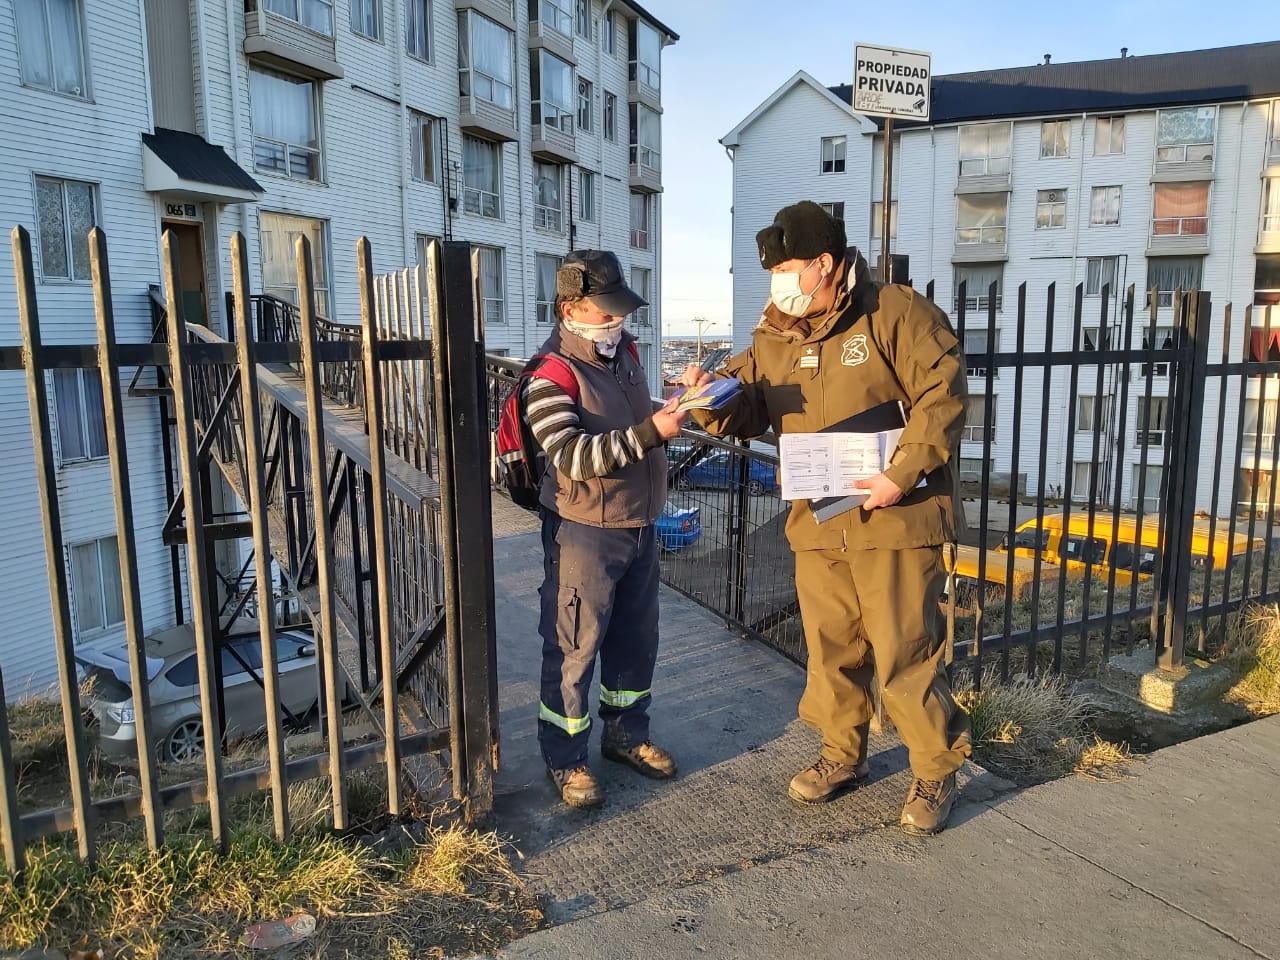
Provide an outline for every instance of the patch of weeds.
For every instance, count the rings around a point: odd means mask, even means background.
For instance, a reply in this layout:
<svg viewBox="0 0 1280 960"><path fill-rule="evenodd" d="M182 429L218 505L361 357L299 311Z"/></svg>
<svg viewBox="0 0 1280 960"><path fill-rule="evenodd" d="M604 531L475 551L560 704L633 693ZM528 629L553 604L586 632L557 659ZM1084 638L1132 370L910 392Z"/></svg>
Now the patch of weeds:
<svg viewBox="0 0 1280 960"><path fill-rule="evenodd" d="M1217 657L1230 665L1240 678L1228 694L1228 699L1247 708L1250 712L1260 716L1280 713L1280 604L1253 604L1239 611L1229 622L1225 641Z"/></svg>

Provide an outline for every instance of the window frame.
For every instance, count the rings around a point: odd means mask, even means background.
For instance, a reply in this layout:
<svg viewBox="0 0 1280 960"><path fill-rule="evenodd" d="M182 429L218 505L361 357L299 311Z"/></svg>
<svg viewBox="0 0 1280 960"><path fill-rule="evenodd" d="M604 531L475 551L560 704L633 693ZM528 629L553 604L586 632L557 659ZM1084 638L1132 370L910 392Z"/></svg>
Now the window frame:
<svg viewBox="0 0 1280 960"><path fill-rule="evenodd" d="M15 0L14 16L15 42L17 53L19 82L24 87L87 102L93 102L90 68L89 48L84 0L75 0L75 13L74 20L79 66L79 90L64 90L59 88L54 67L53 32L50 22L48 0L31 0L40 3L43 29L44 53L48 60L50 75L50 84L40 83L30 78L28 64L29 50L25 55L18 22L19 15L17 6L22 0Z"/></svg>
<svg viewBox="0 0 1280 960"><path fill-rule="evenodd" d="M1068 198L1068 188L1054 188L1045 190L1037 190L1036 203L1035 231L1066 229L1066 222ZM1058 224L1053 222L1055 210L1059 220ZM1042 214L1047 214L1047 221L1042 224ZM1055 193L1058 197L1054 198Z"/></svg>
<svg viewBox="0 0 1280 960"><path fill-rule="evenodd" d="M959 127L957 148L958 156L958 177L963 178L1010 174L1012 155L1012 121L990 121L981 123L965 124ZM1002 128L1005 153L992 153L992 133ZM977 143L969 143L970 154L966 155L966 139L974 140L979 130L985 134L983 145L985 149L980 153L973 150ZM973 169L975 164L981 164L981 169Z"/></svg>
<svg viewBox="0 0 1280 960"><path fill-rule="evenodd" d="M847 159L848 139L846 135L837 135L833 136L820 138L820 162L819 171L820 175L845 173L847 165Z"/></svg>
<svg viewBox="0 0 1280 960"><path fill-rule="evenodd" d="M334 38L336 33L336 5L335 0L259 0L270 14L289 20L314 33L330 38ZM303 5L307 3L327 8L328 18L327 30L318 29L304 19ZM293 13L275 8L284 2L293 6Z"/></svg>
<svg viewBox="0 0 1280 960"><path fill-rule="evenodd" d="M382 0L350 0L349 7L349 17L352 34L374 42L382 43L383 31L383 17ZM371 12L373 23L373 33L367 33L356 24L357 4L361 4Z"/></svg>
<svg viewBox="0 0 1280 960"><path fill-rule="evenodd" d="M1122 185L1102 185L1091 187L1090 200L1090 212L1089 227L1099 227L1120 226L1123 208L1123 190ZM1115 201L1115 220L1108 220L1106 211L1110 208L1111 191L1114 191ZM1095 214L1099 208L1098 199L1100 192L1103 198L1103 219L1095 219Z"/></svg>
<svg viewBox="0 0 1280 960"><path fill-rule="evenodd" d="M564 257L553 254L535 252L535 323L541 325L554 325L558 320L555 312L556 292L556 276L564 261ZM550 274L550 290L542 289L543 274L541 269L548 261L555 265Z"/></svg>
<svg viewBox="0 0 1280 960"><path fill-rule="evenodd" d="M433 53L434 33L432 18L432 0L404 0L404 38L406 55L420 62L430 64L434 61ZM417 46L409 46L416 38L416 32L419 27L422 33L421 49ZM421 17L416 16L421 11Z"/></svg>
<svg viewBox="0 0 1280 960"><path fill-rule="evenodd" d="M102 636L124 623L124 610L123 589L119 566L119 550L117 534L113 533L105 536L79 541L67 545L67 558L71 595L75 613L75 636L77 641L83 641ZM97 613L101 620L97 625L85 626L82 620L91 599L80 589L81 583L89 580L78 572L77 554L86 547L94 547L94 552L98 608ZM116 580L115 591L109 591L110 585L106 583L103 560L104 548L114 560ZM119 593L119 619L108 619L116 612L110 609L107 600L108 592Z"/></svg>
<svg viewBox="0 0 1280 960"><path fill-rule="evenodd" d="M318 227L319 243L312 242L313 273L316 289L316 310L323 316L331 316L333 280L332 262L330 257L331 223L327 218L305 216L294 213L260 208L258 218L260 267L264 294L276 295L272 291L291 290L293 295L284 299L293 304L298 304L296 269L291 243L286 250L285 268L288 272L288 283L268 282L268 268L267 257L270 245L263 240L263 218L278 218L281 226L287 229L290 221L307 227L313 231Z"/></svg>
<svg viewBox="0 0 1280 960"><path fill-rule="evenodd" d="M603 53L617 57L617 35L615 15L611 9L605 13L601 19L601 48Z"/></svg>
<svg viewBox="0 0 1280 960"><path fill-rule="evenodd" d="M982 263L964 264L953 264L953 313L959 314L959 289L962 281L966 282L965 312L967 317L970 313L987 315L989 308L989 283L984 287L981 293L975 295L972 287L967 283L968 277L961 277L962 273L984 268L989 272L997 272L996 311L1002 311L1004 262L998 262L992 264Z"/></svg>
<svg viewBox="0 0 1280 960"><path fill-rule="evenodd" d="M978 366L970 360L970 356L982 356L999 352L1000 327L990 328L986 326L973 326L966 328L963 332L962 348L965 354L966 370L966 377L986 379L988 370L987 366ZM982 337L982 348L971 350L968 343L970 337ZM992 379L999 379L1000 371L998 367L991 370ZM981 299L987 299L985 294ZM994 343L995 349L990 348Z"/></svg>
<svg viewBox="0 0 1280 960"><path fill-rule="evenodd" d="M645 300L646 304L637 308L631 315L633 324L646 327L651 325L651 296L652 271L649 267L631 266L630 271L631 289Z"/></svg>
<svg viewBox="0 0 1280 960"><path fill-rule="evenodd" d="M597 173L578 167L578 201L576 207L577 217L580 221L590 223L597 223L598 194Z"/></svg>
<svg viewBox="0 0 1280 960"><path fill-rule="evenodd" d="M480 262L479 290L481 301L479 305L486 324L507 324L506 299L506 288L505 247L485 244L473 244L476 250L481 251ZM498 269L497 288L500 297L490 297L485 295L485 263L496 263ZM490 315L490 304L497 304L497 315ZM496 256L496 260L491 256L487 261L484 252Z"/></svg>
<svg viewBox="0 0 1280 960"><path fill-rule="evenodd" d="M411 178L415 183L439 184L438 165L436 161L438 135L437 126L438 118L409 107L410 131L410 156Z"/></svg>
<svg viewBox="0 0 1280 960"><path fill-rule="evenodd" d="M468 135L463 135L463 172L462 176L463 196L463 212L469 214L487 219L502 220L504 207L502 193L504 152L501 144L481 138ZM495 181L483 186L493 186L495 190L484 189L479 185L468 183L467 176L466 152L468 143L472 143L492 153L494 162ZM494 212L490 213L485 212L484 198L492 198Z"/></svg>
<svg viewBox="0 0 1280 960"><path fill-rule="evenodd" d="M634 48L629 65L629 79L642 88L657 94L661 93L661 63L662 35L657 29L642 19L631 20L632 25L628 44ZM641 39L648 32L656 42L657 62L651 63L644 59Z"/></svg>
<svg viewBox="0 0 1280 960"><path fill-rule="evenodd" d="M567 0L536 0L535 10L539 16L531 18L571 40L574 35L575 27L575 12L567 6ZM551 16L547 15L550 10Z"/></svg>
<svg viewBox="0 0 1280 960"><path fill-rule="evenodd" d="M325 175L322 118L323 114L320 84L314 79L249 64L250 88L250 127L253 144L253 171L299 183L323 183ZM255 76L297 85L309 87L313 129L316 146L312 147L274 138L258 133L255 124L254 96L253 89ZM259 142L282 148L284 168L259 164ZM315 176L297 176L292 172L295 153L314 156Z"/></svg>
<svg viewBox="0 0 1280 960"><path fill-rule="evenodd" d="M602 110L602 120L603 136L606 141L617 143L617 107L618 99L616 94L604 90L604 98Z"/></svg>
<svg viewBox="0 0 1280 960"><path fill-rule="evenodd" d="M92 282L92 273L88 250L88 230L83 240L83 274L78 273L79 264L76 255L76 238L72 231L70 201L67 185L72 184L88 188L92 226L101 226L100 195L100 186L97 182L40 174L32 174L32 196L36 228L35 246L39 253L40 263L40 283L45 284L88 284ZM40 221L40 186L42 182L46 184L57 184L60 196L61 241L67 266L67 276L49 274L45 252L45 234Z"/></svg>
<svg viewBox="0 0 1280 960"><path fill-rule="evenodd" d="M91 405L88 395L96 387L99 408L103 398L100 375L96 369L84 368L52 369L49 374L57 438L58 460L60 466L108 460L110 455L107 443L105 416L99 430L94 428L97 423L88 416ZM63 394L65 378L75 376L75 424L68 423L63 420L63 404L59 401ZM74 455L68 453L66 441L73 432L77 434L82 454Z"/></svg>
<svg viewBox="0 0 1280 960"><path fill-rule="evenodd" d="M1002 246L1007 242L1009 202L1009 192L999 191L990 193L961 193L956 195L956 213L955 246L983 245ZM999 202L991 205L991 212L999 205L1003 205L1003 216L999 222L983 222L980 216L976 218L974 225L961 225L961 214L965 204L973 206L975 210L981 207L976 198L992 199ZM963 237L976 233L976 239L963 239Z"/></svg>
<svg viewBox="0 0 1280 960"><path fill-rule="evenodd" d="M632 165L657 174L661 174L661 114L644 104L631 101L629 105L629 157ZM640 137L642 128L641 117L647 118L652 117L652 121L648 126L657 139L656 143L641 142Z"/></svg>
<svg viewBox="0 0 1280 960"><path fill-rule="evenodd" d="M589 41L592 36L592 29L591 0L576 0L575 7L575 35Z"/></svg>
<svg viewBox="0 0 1280 960"><path fill-rule="evenodd" d="M577 103L576 122L578 130L584 133L591 133L594 128L594 85L591 80L579 74L576 78L577 94Z"/></svg>
<svg viewBox="0 0 1280 960"><path fill-rule="evenodd" d="M530 57L532 107L536 118L535 125L548 126L570 136L574 136L574 128L576 121L576 69L573 64L544 48L539 48L537 57ZM561 104L547 98L548 89L555 94L554 85L548 87L551 71L546 70L549 59L557 69L562 67L568 71L569 80L568 87L570 92L567 103Z"/></svg>
<svg viewBox="0 0 1280 960"><path fill-rule="evenodd" d="M1155 163L1160 164L1170 164L1194 162L1213 162L1216 155L1216 138L1218 130L1218 109L1216 105L1210 106L1192 106L1164 108L1157 110L1155 148ZM1164 117L1203 111L1211 111L1212 134L1208 140L1187 140L1180 142L1165 141L1166 132L1161 129ZM1194 151L1195 157L1191 156L1193 147L1201 149ZM1196 121L1205 118L1196 116ZM1180 150L1182 156L1177 156Z"/></svg>
<svg viewBox="0 0 1280 960"><path fill-rule="evenodd" d="M630 245L632 249L650 250L651 216L649 194L634 190L629 193L629 221ZM637 199L640 203L640 208L643 212L642 223L638 226L636 221Z"/></svg>
<svg viewBox="0 0 1280 960"><path fill-rule="evenodd" d="M882 240L882 219L881 212L883 208L883 200L874 200L871 206L871 240L874 242ZM892 199L890 207L890 240L896 240L898 236L898 216L899 204L898 200Z"/></svg>
<svg viewBox="0 0 1280 960"><path fill-rule="evenodd" d="M476 9L458 10L459 36L459 95L490 103L501 110L514 111L517 67L514 49L515 34L504 25L486 16ZM475 32L474 21L478 19L484 21L486 25L503 31L507 40L507 68L511 79L504 80L478 65L474 46ZM499 96L490 95L505 91L506 102ZM488 92L481 90L487 85ZM478 84L477 78L484 82Z"/></svg>
<svg viewBox="0 0 1280 960"><path fill-rule="evenodd" d="M1154 395L1149 398L1144 396L1137 397L1134 425L1134 448L1153 447L1163 448L1170 428L1170 397ZM1157 411L1163 414L1156 419L1163 425L1152 427L1152 413Z"/></svg>
<svg viewBox="0 0 1280 960"><path fill-rule="evenodd" d="M1210 181L1187 181L1183 182L1158 182L1152 184L1152 216L1150 230L1151 239L1175 237L1203 237L1207 239L1211 214L1212 192ZM1203 188L1203 213L1197 216L1156 217L1156 209L1162 194L1173 193L1187 193L1193 188ZM1157 224L1177 225L1175 231L1157 229Z"/></svg>
<svg viewBox="0 0 1280 960"><path fill-rule="evenodd" d="M965 398L965 416L961 436L961 443L995 444L996 440L996 422L999 395L988 396L985 392L980 394L971 394ZM983 421L971 423L971 415L974 411L974 404L981 404L980 413ZM990 436L986 436L989 430Z"/></svg>
<svg viewBox="0 0 1280 960"><path fill-rule="evenodd" d="M534 159L532 163L533 220L535 229L559 234L563 233L566 219L565 176L566 165ZM553 179L555 206L541 202L543 198L539 192L542 179ZM548 176L548 171L554 171L554 176Z"/></svg>
<svg viewBox="0 0 1280 960"><path fill-rule="evenodd" d="M1040 154L1040 159L1061 159L1070 157L1071 120L1042 120ZM1046 152L1046 138L1052 136L1050 152Z"/></svg>
<svg viewBox="0 0 1280 960"><path fill-rule="evenodd" d="M1111 277L1110 285L1112 297L1116 296L1118 292L1118 279L1120 275L1120 255L1115 255L1086 257L1086 264L1085 296L1101 296L1102 289L1106 284L1107 264L1111 263ZM1096 283L1093 275L1096 263L1097 274Z"/></svg>
<svg viewBox="0 0 1280 960"><path fill-rule="evenodd" d="M1126 150L1127 125L1125 115L1112 115L1095 118L1094 156L1120 156L1125 154ZM1106 122L1106 131L1107 149L1102 151L1098 149L1100 137L1100 126ZM1119 127L1119 133L1117 138L1117 123ZM1119 149L1115 148L1119 140Z"/></svg>

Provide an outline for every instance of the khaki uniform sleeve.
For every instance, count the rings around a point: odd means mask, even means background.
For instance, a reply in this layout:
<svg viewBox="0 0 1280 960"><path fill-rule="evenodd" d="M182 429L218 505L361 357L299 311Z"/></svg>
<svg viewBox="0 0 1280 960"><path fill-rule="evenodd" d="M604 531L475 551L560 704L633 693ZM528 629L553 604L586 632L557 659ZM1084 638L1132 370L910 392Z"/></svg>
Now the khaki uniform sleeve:
<svg viewBox="0 0 1280 960"><path fill-rule="evenodd" d="M909 306L894 332L891 355L897 375L910 400L910 417L885 476L906 493L914 489L926 475L950 462L957 453L966 413L967 381L961 347L943 312L920 296L910 296Z"/></svg>
<svg viewBox="0 0 1280 960"><path fill-rule="evenodd" d="M770 429L771 423L762 390L758 383L758 372L753 348L749 348L728 361L718 374L719 378L739 377L743 382L742 392L725 406L717 410L691 410L691 416L700 427L715 435L729 435L742 439L751 439L762 435Z"/></svg>

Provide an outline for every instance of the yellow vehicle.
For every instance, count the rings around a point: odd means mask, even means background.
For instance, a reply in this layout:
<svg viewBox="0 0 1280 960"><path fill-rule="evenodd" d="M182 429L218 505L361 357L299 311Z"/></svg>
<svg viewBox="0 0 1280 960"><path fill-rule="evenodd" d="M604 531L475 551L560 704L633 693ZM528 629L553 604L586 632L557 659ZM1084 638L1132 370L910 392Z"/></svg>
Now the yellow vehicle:
<svg viewBox="0 0 1280 960"><path fill-rule="evenodd" d="M1065 565L1070 575L1081 576L1087 565L1100 577L1109 577L1111 567L1116 570L1116 584L1130 584L1134 577L1145 579L1152 575L1160 542L1159 519L1153 516L1144 518L1140 529L1135 516L1096 515L1091 527L1087 511L1071 513L1064 537L1062 513L1046 515L1038 532L1035 518L1023 523L1013 532L1012 547L1014 555L1026 558L1039 554L1047 560ZM1209 519L1197 519L1193 525L1192 560L1201 566L1208 562L1214 569L1223 569L1229 556L1241 556L1253 549L1262 549L1264 540L1239 531L1231 539L1228 520L1218 520L1211 541ZM1009 546L1007 538L998 550L1007 553Z"/></svg>
<svg viewBox="0 0 1280 960"><path fill-rule="evenodd" d="M955 575L957 605L965 610L972 607L979 583L984 584L983 594L987 602L998 602L1010 591L1015 600L1025 600L1031 597L1033 584L1037 574L1037 564L1034 558L1015 555L1011 580L1009 576L1009 557L1007 553L958 544L953 570L949 550L944 548L943 553L948 571ZM1039 564L1039 580L1043 584L1057 581L1059 569L1057 564L1042 560ZM984 552L986 556L981 581L979 577L980 558Z"/></svg>

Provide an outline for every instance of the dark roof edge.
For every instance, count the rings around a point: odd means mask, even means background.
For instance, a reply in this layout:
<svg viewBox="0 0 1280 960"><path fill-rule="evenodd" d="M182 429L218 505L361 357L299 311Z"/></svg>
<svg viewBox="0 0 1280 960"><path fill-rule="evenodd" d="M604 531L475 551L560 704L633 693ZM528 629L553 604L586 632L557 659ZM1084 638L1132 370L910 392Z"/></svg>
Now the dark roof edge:
<svg viewBox="0 0 1280 960"><path fill-rule="evenodd" d="M651 14L641 5L633 0L618 0L617 6L624 6L630 9L639 16L652 24L669 37L673 44L681 39L677 33Z"/></svg>

